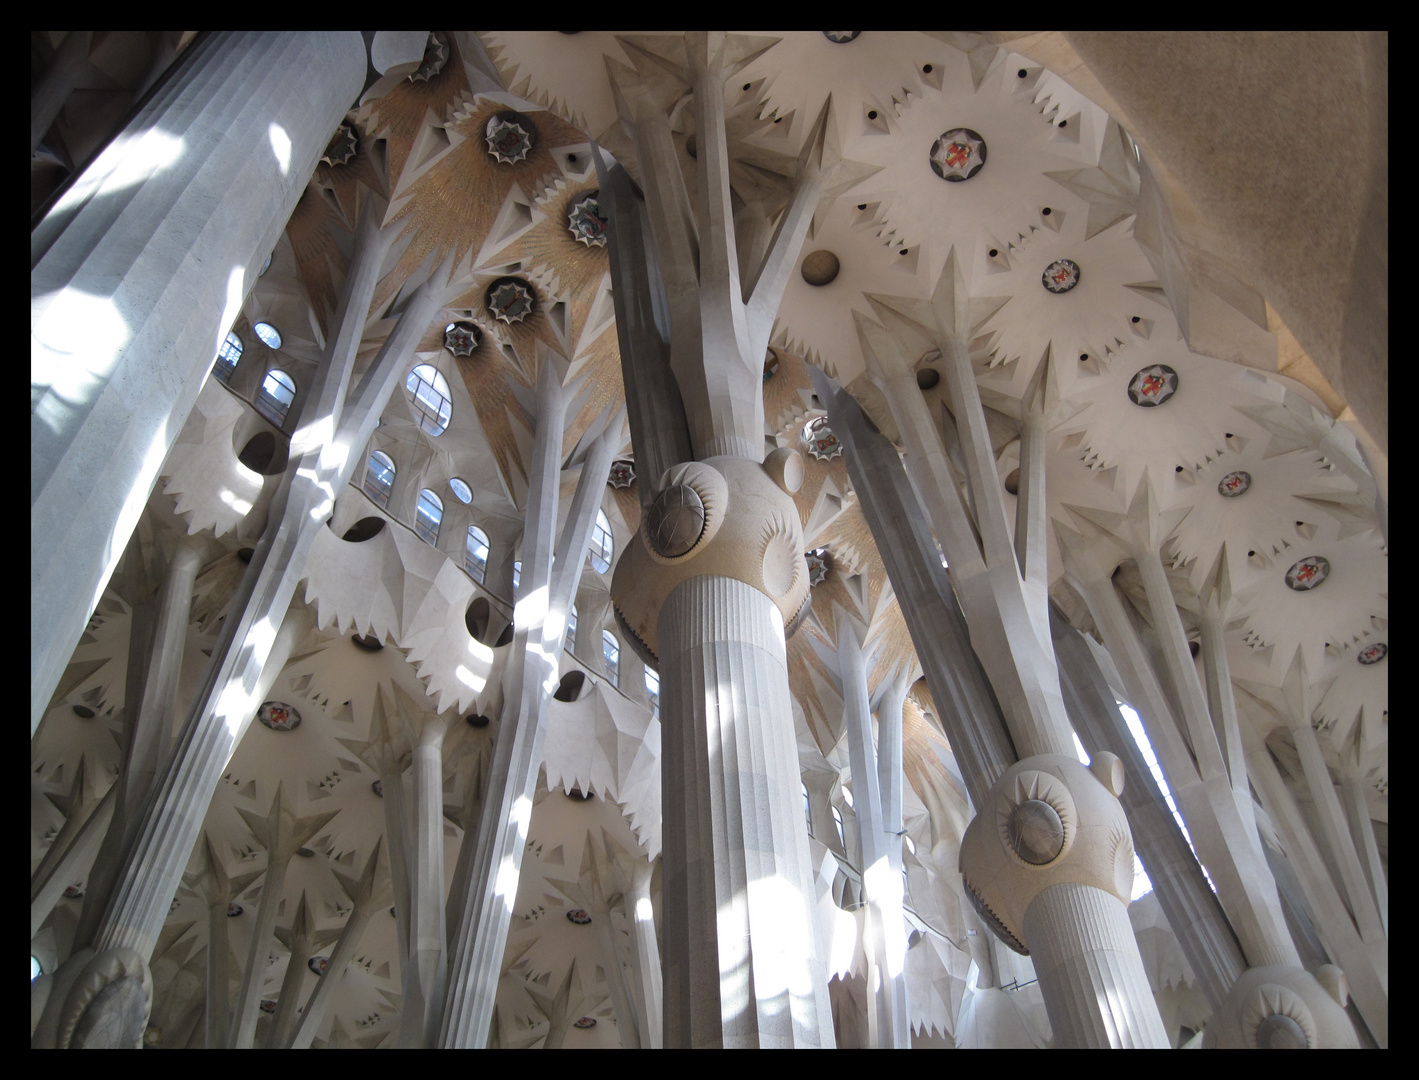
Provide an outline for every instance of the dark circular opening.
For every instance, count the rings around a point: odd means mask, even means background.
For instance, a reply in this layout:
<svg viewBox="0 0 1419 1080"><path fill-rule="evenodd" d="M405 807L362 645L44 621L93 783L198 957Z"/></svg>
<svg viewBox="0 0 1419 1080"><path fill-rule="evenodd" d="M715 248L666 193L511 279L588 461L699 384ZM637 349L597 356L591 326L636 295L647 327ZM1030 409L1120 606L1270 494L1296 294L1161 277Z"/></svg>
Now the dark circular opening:
<svg viewBox="0 0 1419 1080"><path fill-rule="evenodd" d="M899 250L899 255L908 255L908 249L904 248Z"/></svg>
<svg viewBox="0 0 1419 1080"><path fill-rule="evenodd" d="M1298 528L1304 524L1302 521L1296 521L1295 524Z"/></svg>
<svg viewBox="0 0 1419 1080"><path fill-rule="evenodd" d="M1131 322L1137 324L1142 320L1138 316L1134 316L1131 318Z"/></svg>
<svg viewBox="0 0 1419 1080"><path fill-rule="evenodd" d="M1247 554L1248 554L1248 557L1254 557L1256 554L1255 550L1249 550Z"/></svg>
<svg viewBox="0 0 1419 1080"><path fill-rule="evenodd" d="M1196 641L1189 641L1188 646L1191 657L1196 659L1200 652L1200 643Z"/></svg>
<svg viewBox="0 0 1419 1080"><path fill-rule="evenodd" d="M936 369L929 367L923 367L917 371L916 376L917 384L922 391L933 389L940 381L940 374Z"/></svg>
<svg viewBox="0 0 1419 1080"><path fill-rule="evenodd" d="M491 610L488 600L480 595L471 602L465 613L465 625L469 633L474 639L486 644L484 638L488 630L491 614Z"/></svg>
<svg viewBox="0 0 1419 1080"><path fill-rule="evenodd" d="M993 249L989 249L988 254L990 258L995 258L999 255L998 249L991 248Z"/></svg>
<svg viewBox="0 0 1419 1080"><path fill-rule="evenodd" d="M1067 121L1061 120L1058 125L1059 128L1065 128L1067 125Z"/></svg>
<svg viewBox="0 0 1419 1080"><path fill-rule="evenodd" d="M568 798L577 801L588 801L594 797L594 793L581 791L580 788L574 787L564 793Z"/></svg>
<svg viewBox="0 0 1419 1080"><path fill-rule="evenodd" d="M870 110L868 113L868 120L875 120L878 116L878 112L875 110Z"/></svg>
<svg viewBox="0 0 1419 1080"><path fill-rule="evenodd" d="M364 542L379 534L385 526L385 519L378 517L368 517L358 521L346 531L342 539L347 542L356 543Z"/></svg>
<svg viewBox="0 0 1419 1080"><path fill-rule="evenodd" d="M83 705L74 705L72 708L74 714L84 719L90 719L94 718L96 714L93 709Z"/></svg>
<svg viewBox="0 0 1419 1080"><path fill-rule="evenodd" d="M313 849L306 847L302 847L297 850L296 855L303 858L310 858L314 857L316 853Z"/></svg>
<svg viewBox="0 0 1419 1080"><path fill-rule="evenodd" d="M554 699L564 702L572 702L576 700L585 684L585 674L579 670L573 670L564 675L560 681L556 690L553 695Z"/></svg>
<svg viewBox="0 0 1419 1080"><path fill-rule="evenodd" d="M861 211L867 209L867 204L858 204L857 209Z"/></svg>
<svg viewBox="0 0 1419 1080"><path fill-rule="evenodd" d="M1233 437L1233 433L1225 433L1225 438L1229 439Z"/></svg>
<svg viewBox="0 0 1419 1080"><path fill-rule="evenodd" d="M1013 495L1018 495L1019 490L1020 472L1020 468L1016 468L1007 475L1004 482L1004 486L1007 492Z"/></svg>
<svg viewBox="0 0 1419 1080"><path fill-rule="evenodd" d="M357 634L352 636L351 640L355 646L365 651L372 652L376 652L381 650L385 647L379 637L373 634L365 635Z"/></svg>
<svg viewBox="0 0 1419 1080"><path fill-rule="evenodd" d="M254 554L254 548L248 547L243 547L237 553L237 558L245 564L249 564Z"/></svg>
<svg viewBox="0 0 1419 1080"><path fill-rule="evenodd" d="M1089 354L1085 353L1080 353L1080 361L1083 362L1089 360Z"/></svg>
<svg viewBox="0 0 1419 1080"><path fill-rule="evenodd" d="M475 713L467 716L466 721L470 727L481 729L487 727L490 722L490 718L485 715Z"/></svg>
<svg viewBox="0 0 1419 1080"><path fill-rule="evenodd" d="M774 123L776 124L781 123L783 118L779 117L774 119Z"/></svg>
<svg viewBox="0 0 1419 1080"><path fill-rule="evenodd" d="M697 159L697 143L695 134L691 133L687 138L685 144L685 148L688 155L693 159Z"/></svg>
<svg viewBox="0 0 1419 1080"><path fill-rule="evenodd" d="M574 163L578 161L576 153L568 153L567 158L568 162Z"/></svg>
<svg viewBox="0 0 1419 1080"><path fill-rule="evenodd" d="M261 475L270 475L272 464L276 454L277 445L273 433L262 431L253 436L246 444L238 456L239 461L247 468Z"/></svg>
<svg viewBox="0 0 1419 1080"><path fill-rule="evenodd" d="M750 91L752 83L746 83L742 86L743 91Z"/></svg>
<svg viewBox="0 0 1419 1080"><path fill-rule="evenodd" d="M1028 73L1026 69L1019 69L1018 73L1018 77L1022 79L1026 78Z"/></svg>
<svg viewBox="0 0 1419 1080"><path fill-rule="evenodd" d="M933 70L933 66L930 64L925 64L922 69L924 73L929 73Z"/></svg>
<svg viewBox="0 0 1419 1080"><path fill-rule="evenodd" d="M495 644L495 647L500 647L508 645L512 642L514 634L514 625L510 622L504 629Z"/></svg>
<svg viewBox="0 0 1419 1080"><path fill-rule="evenodd" d="M1048 207L1042 208L1042 216L1050 216L1052 212L1052 208Z"/></svg>
<svg viewBox="0 0 1419 1080"><path fill-rule="evenodd" d="M1176 473L1180 473L1183 471L1183 467L1179 465L1175 467L1175 471Z"/></svg>

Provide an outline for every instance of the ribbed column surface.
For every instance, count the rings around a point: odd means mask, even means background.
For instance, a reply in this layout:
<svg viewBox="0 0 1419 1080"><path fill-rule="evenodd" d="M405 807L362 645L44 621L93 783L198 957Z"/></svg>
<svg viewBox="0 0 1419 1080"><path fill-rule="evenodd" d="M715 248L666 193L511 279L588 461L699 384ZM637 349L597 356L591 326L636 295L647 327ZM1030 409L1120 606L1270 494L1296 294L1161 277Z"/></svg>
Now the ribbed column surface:
<svg viewBox="0 0 1419 1080"><path fill-rule="evenodd" d="M96 603L125 547L162 464L194 402L222 339L300 196L324 146L359 92L367 64L358 32L239 32L219 32L194 45L172 76L117 138L94 160L31 235L32 732Z"/></svg>
<svg viewBox="0 0 1419 1080"><path fill-rule="evenodd" d="M817 1047L834 1045L824 963L816 954L811 866L803 814L781 617L771 600L745 583L721 577L695 577L673 590L659 615L664 831L665 1040L668 1047Z"/></svg>
<svg viewBox="0 0 1419 1080"><path fill-rule="evenodd" d="M1168 1048L1170 1044L1147 980L1125 905L1118 898L1092 886L1066 882L1044 889L1027 908L1024 929L1058 1048Z"/></svg>

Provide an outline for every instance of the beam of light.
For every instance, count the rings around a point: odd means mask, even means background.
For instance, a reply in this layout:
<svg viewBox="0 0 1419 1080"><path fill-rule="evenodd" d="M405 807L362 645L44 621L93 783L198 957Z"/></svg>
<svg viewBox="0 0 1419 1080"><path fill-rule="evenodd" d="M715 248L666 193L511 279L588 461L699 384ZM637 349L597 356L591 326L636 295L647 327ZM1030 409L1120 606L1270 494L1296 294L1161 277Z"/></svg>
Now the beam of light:
<svg viewBox="0 0 1419 1080"><path fill-rule="evenodd" d="M460 682L471 689L474 694L481 693L487 682L486 678L478 675L460 663L455 670L455 675Z"/></svg>
<svg viewBox="0 0 1419 1080"><path fill-rule="evenodd" d="M894 979L900 976L904 968L907 944L904 923L901 912L904 896L904 883L901 874L893 870L890 860L884 856L869 867L863 877L867 896L881 914L881 928L888 976Z"/></svg>
<svg viewBox="0 0 1419 1080"><path fill-rule="evenodd" d="M765 1011L776 1011L771 1000L779 997L781 1005L789 1004L780 996L805 997L812 994L813 988L808 961L813 952L812 927L805 901L793 884L779 874L748 882L748 899L753 937L752 941L755 994Z"/></svg>
<svg viewBox="0 0 1419 1080"><path fill-rule="evenodd" d="M289 136L282 126L274 122L269 126L268 133L272 149L281 174L284 178L289 172L292 144Z"/></svg>
<svg viewBox="0 0 1419 1080"><path fill-rule="evenodd" d="M227 489L223 489L219 496L220 500L240 515L246 515L252 508L252 503L239 497Z"/></svg>
<svg viewBox="0 0 1419 1080"><path fill-rule="evenodd" d="M518 600L514 609L514 622L516 626L532 628L544 622L548 613L550 597L548 586L541 586Z"/></svg>
<svg viewBox="0 0 1419 1080"><path fill-rule="evenodd" d="M653 906L651 900L647 897L640 897L636 902L634 911L637 922L647 923L653 920Z"/></svg>

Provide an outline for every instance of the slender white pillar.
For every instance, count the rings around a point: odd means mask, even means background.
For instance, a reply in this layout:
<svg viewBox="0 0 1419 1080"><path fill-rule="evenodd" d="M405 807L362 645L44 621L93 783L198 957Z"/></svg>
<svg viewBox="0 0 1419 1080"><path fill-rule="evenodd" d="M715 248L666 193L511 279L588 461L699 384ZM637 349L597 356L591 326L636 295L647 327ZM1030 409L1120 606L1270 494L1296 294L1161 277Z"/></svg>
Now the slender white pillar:
<svg viewBox="0 0 1419 1080"><path fill-rule="evenodd" d="M663 988L661 962L650 890L653 866L650 862L637 859L632 871L631 889L626 899L628 919L630 923L635 995L639 1011L638 1024L642 1033L641 1048L663 1049Z"/></svg>
<svg viewBox="0 0 1419 1080"><path fill-rule="evenodd" d="M366 67L362 38L354 31L256 32L212 32L115 140L86 169L32 234L31 649L32 733L110 576L231 323L269 251L275 245L331 134L359 93Z"/></svg>
<svg viewBox="0 0 1419 1080"><path fill-rule="evenodd" d="M675 588L662 610L659 623L664 790L680 793L664 805L665 835L676 839L664 849L666 1043L677 1047L799 1047L832 1045L833 1032L825 968L815 949L812 871L799 795L797 759L791 723L781 615L767 596L741 581L717 577L692 577Z"/></svg>

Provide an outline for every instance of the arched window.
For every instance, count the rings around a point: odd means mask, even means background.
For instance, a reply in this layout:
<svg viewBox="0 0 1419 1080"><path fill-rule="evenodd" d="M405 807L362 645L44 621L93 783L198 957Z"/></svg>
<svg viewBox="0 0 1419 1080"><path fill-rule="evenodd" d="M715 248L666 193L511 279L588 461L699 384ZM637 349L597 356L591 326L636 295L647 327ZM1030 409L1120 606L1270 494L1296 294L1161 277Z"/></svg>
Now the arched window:
<svg viewBox="0 0 1419 1080"><path fill-rule="evenodd" d="M445 378L431 364L420 364L413 368L406 380L406 389L414 396L411 405L425 432L432 436L437 436L447 429L451 416L451 403L449 386Z"/></svg>
<svg viewBox="0 0 1419 1080"><path fill-rule="evenodd" d="M267 373L255 403L258 410L279 427L284 424L289 408L295 395L296 387L291 377L279 369L271 369Z"/></svg>
<svg viewBox="0 0 1419 1080"><path fill-rule="evenodd" d="M832 806L832 815L837 833L841 844L845 846L844 830L842 814L838 807Z"/></svg>
<svg viewBox="0 0 1419 1080"><path fill-rule="evenodd" d="M619 685L619 643L613 633L609 631L603 631L603 656L605 663L606 673L613 685Z"/></svg>
<svg viewBox="0 0 1419 1080"><path fill-rule="evenodd" d="M278 330L271 324L267 322L256 322L253 326L253 330L257 337L270 349L277 350L282 347L282 338Z"/></svg>
<svg viewBox="0 0 1419 1080"><path fill-rule="evenodd" d="M423 488L420 492L416 511L415 524L416 532L431 545L436 545L443 512L442 501L431 491Z"/></svg>
<svg viewBox="0 0 1419 1080"><path fill-rule="evenodd" d="M614 552L612 535L609 522L603 511L598 511L596 522L592 530L589 545L589 555L592 566L599 573L606 573L610 568Z"/></svg>
<svg viewBox="0 0 1419 1080"><path fill-rule="evenodd" d="M391 458L381 451L375 450L369 455L363 489L370 498L379 505L387 508L392 490L392 486L396 473L396 468Z"/></svg>
<svg viewBox="0 0 1419 1080"><path fill-rule="evenodd" d="M575 605L573 604L570 609L568 616L566 633L565 638L565 650L570 651L574 650L577 622L577 610Z"/></svg>
<svg viewBox="0 0 1419 1080"><path fill-rule="evenodd" d="M229 382L231 376L235 370L243 350L243 344L239 336L230 331L219 349L213 371L216 378L225 384Z"/></svg>
<svg viewBox="0 0 1419 1080"><path fill-rule="evenodd" d="M659 714L659 704L660 682L658 673L647 666L644 670L644 680L647 693L652 709L653 715L658 718Z"/></svg>
<svg viewBox="0 0 1419 1080"><path fill-rule="evenodd" d="M489 551L489 540L487 534L476 526L469 526L466 539L465 566L471 577L480 584L484 582Z"/></svg>

